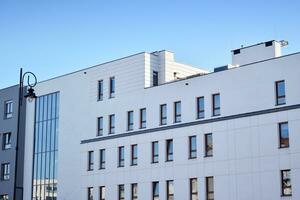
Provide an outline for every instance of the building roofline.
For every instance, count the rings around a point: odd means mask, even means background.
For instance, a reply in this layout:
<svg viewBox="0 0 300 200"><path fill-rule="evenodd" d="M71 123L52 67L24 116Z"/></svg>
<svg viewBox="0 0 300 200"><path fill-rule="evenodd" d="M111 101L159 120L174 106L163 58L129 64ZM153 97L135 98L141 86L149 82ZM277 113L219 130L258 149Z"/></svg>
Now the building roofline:
<svg viewBox="0 0 300 200"><path fill-rule="evenodd" d="M267 42L275 42L273 41L278 42L280 41L274 40L268 40L270 41L262 42L255 44L243 47L237 48L230 51L232 52L236 50L239 50L248 48L260 45L265 44Z"/></svg>
<svg viewBox="0 0 300 200"><path fill-rule="evenodd" d="M4 90L6 90L14 87L18 87L19 85L20 84L16 84L14 85L13 85L3 88L0 89L0 92Z"/></svg>

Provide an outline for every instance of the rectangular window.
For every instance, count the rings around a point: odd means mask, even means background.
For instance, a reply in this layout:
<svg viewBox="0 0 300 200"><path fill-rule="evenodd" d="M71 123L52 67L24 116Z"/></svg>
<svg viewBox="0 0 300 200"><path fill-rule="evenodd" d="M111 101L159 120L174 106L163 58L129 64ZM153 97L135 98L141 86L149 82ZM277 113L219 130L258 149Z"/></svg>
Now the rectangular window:
<svg viewBox="0 0 300 200"><path fill-rule="evenodd" d="M1 180L4 180L5 181L10 179L10 163L5 163L1 165Z"/></svg>
<svg viewBox="0 0 300 200"><path fill-rule="evenodd" d="M212 133L208 133L210 134L205 134L205 156L208 157L213 156L213 142Z"/></svg>
<svg viewBox="0 0 300 200"><path fill-rule="evenodd" d="M134 115L133 111L128 111L127 116L127 129L128 131L132 131L133 130L134 122L133 115L134 117L133 113Z"/></svg>
<svg viewBox="0 0 300 200"><path fill-rule="evenodd" d="M152 200L159 200L159 182L152 182Z"/></svg>
<svg viewBox="0 0 300 200"><path fill-rule="evenodd" d="M120 184L122 185L118 185L118 199L120 200L124 200L125 198L125 191L124 184Z"/></svg>
<svg viewBox="0 0 300 200"><path fill-rule="evenodd" d="M214 200L214 182L213 177L206 177L206 200Z"/></svg>
<svg viewBox="0 0 300 200"><path fill-rule="evenodd" d="M161 106L160 104L160 125L166 125L167 123L167 106L166 104L162 104Z"/></svg>
<svg viewBox="0 0 300 200"><path fill-rule="evenodd" d="M177 102L175 102L174 105L174 123L182 122L181 121L181 102L179 101Z"/></svg>
<svg viewBox="0 0 300 200"><path fill-rule="evenodd" d="M105 196L106 191L105 186L100 186L99 189L99 199L101 200L105 200L105 198L106 194Z"/></svg>
<svg viewBox="0 0 300 200"><path fill-rule="evenodd" d="M113 114L111 115L109 115L109 134L114 134L115 132L115 115Z"/></svg>
<svg viewBox="0 0 300 200"><path fill-rule="evenodd" d="M197 143L196 136L190 136L189 139L189 158L192 159L197 158Z"/></svg>
<svg viewBox="0 0 300 200"><path fill-rule="evenodd" d="M159 145L158 141L154 141L153 143L152 141L152 163L158 163L159 161Z"/></svg>
<svg viewBox="0 0 300 200"><path fill-rule="evenodd" d="M102 101L103 99L103 80L99 80L101 81L98 81L98 101Z"/></svg>
<svg viewBox="0 0 300 200"><path fill-rule="evenodd" d="M0 195L0 200L9 200L9 196L6 194L2 195Z"/></svg>
<svg viewBox="0 0 300 200"><path fill-rule="evenodd" d="M100 156L99 161L99 169L105 169L105 161L106 163L105 159L106 161L105 156L105 149L101 149L99 153Z"/></svg>
<svg viewBox="0 0 300 200"><path fill-rule="evenodd" d="M158 72L157 71L153 71L153 86L157 86L158 84Z"/></svg>
<svg viewBox="0 0 300 200"><path fill-rule="evenodd" d="M125 163L125 150L124 146L122 146L118 148L118 167L124 167Z"/></svg>
<svg viewBox="0 0 300 200"><path fill-rule="evenodd" d="M282 122L284 123L280 123L278 124L279 130L279 138L280 148L285 148L289 147L289 137L288 122Z"/></svg>
<svg viewBox="0 0 300 200"><path fill-rule="evenodd" d="M140 109L140 127L141 129L146 128L146 108L142 108L144 109Z"/></svg>
<svg viewBox="0 0 300 200"><path fill-rule="evenodd" d="M136 183L132 184L131 185L131 200L138 200L138 184Z"/></svg>
<svg viewBox="0 0 300 200"><path fill-rule="evenodd" d="M198 200L198 183L197 178L191 178L190 181L190 200Z"/></svg>
<svg viewBox="0 0 300 200"><path fill-rule="evenodd" d="M97 120L97 136L102 136L103 134L103 117L98 117Z"/></svg>
<svg viewBox="0 0 300 200"><path fill-rule="evenodd" d="M110 85L109 90L109 96L110 98L114 98L115 96L115 77L111 77L110 80L110 82L109 87Z"/></svg>
<svg viewBox="0 0 300 200"><path fill-rule="evenodd" d="M7 101L5 103L5 108L4 113L5 111L4 115L6 120L7 119L12 118L13 114L13 101L11 100Z"/></svg>
<svg viewBox="0 0 300 200"><path fill-rule="evenodd" d="M291 196L292 194L291 176L291 171L289 169L287 170L281 170L281 187L282 196Z"/></svg>
<svg viewBox="0 0 300 200"><path fill-rule="evenodd" d="M220 111L220 94L214 94L212 95L213 99L212 101L213 105L213 116L217 116L221 114Z"/></svg>
<svg viewBox="0 0 300 200"><path fill-rule="evenodd" d="M138 147L136 143L135 145L131 145L131 165L133 166L138 164Z"/></svg>
<svg viewBox="0 0 300 200"><path fill-rule="evenodd" d="M5 150L12 148L11 147L11 133L5 133L4 132L2 141L3 145L2 143L2 149Z"/></svg>
<svg viewBox="0 0 300 200"><path fill-rule="evenodd" d="M94 170L94 151L89 151L88 154L88 171L90 171Z"/></svg>
<svg viewBox="0 0 300 200"><path fill-rule="evenodd" d="M173 180L168 180L166 183L167 196L167 200L174 200L174 184Z"/></svg>
<svg viewBox="0 0 300 200"><path fill-rule="evenodd" d="M88 191L87 189L88 195L88 200L93 200L93 187L88 187Z"/></svg>
<svg viewBox="0 0 300 200"><path fill-rule="evenodd" d="M275 82L276 96L276 105L282 105L286 103L285 85L285 81L283 80L281 81L277 81Z"/></svg>
<svg viewBox="0 0 300 200"><path fill-rule="evenodd" d="M166 161L173 161L173 140L171 139L167 140L166 141Z"/></svg>
<svg viewBox="0 0 300 200"><path fill-rule="evenodd" d="M197 100L197 119L203 119L205 117L204 102L204 97L198 97Z"/></svg>

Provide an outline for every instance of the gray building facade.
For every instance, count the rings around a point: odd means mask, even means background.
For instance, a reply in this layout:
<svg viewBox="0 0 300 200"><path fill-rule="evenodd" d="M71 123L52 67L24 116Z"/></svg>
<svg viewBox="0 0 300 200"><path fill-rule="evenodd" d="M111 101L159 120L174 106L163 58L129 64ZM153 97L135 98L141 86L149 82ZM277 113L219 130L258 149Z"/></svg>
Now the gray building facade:
<svg viewBox="0 0 300 200"><path fill-rule="evenodd" d="M13 199L14 192L15 174L16 152L17 133L18 127L18 117L19 85L15 85L4 89L0 89L0 145L1 143L0 154L0 200L9 200ZM25 121L26 105L25 98L23 98L20 115L20 130L18 144L18 160L16 184L17 188L16 196L18 200L22 200L23 186L24 164L24 155L25 133Z"/></svg>

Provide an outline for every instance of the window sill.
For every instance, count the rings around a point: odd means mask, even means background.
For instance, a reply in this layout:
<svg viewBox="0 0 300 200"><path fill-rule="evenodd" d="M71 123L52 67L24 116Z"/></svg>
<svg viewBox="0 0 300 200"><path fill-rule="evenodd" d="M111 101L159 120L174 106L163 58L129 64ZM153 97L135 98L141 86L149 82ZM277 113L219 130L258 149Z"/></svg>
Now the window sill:
<svg viewBox="0 0 300 200"><path fill-rule="evenodd" d="M190 157L187 159L192 160L194 160L198 158L196 157Z"/></svg>
<svg viewBox="0 0 300 200"><path fill-rule="evenodd" d="M167 160L164 162L173 162L173 160Z"/></svg>
<svg viewBox="0 0 300 200"><path fill-rule="evenodd" d="M133 167L138 165L137 164L132 164L129 166Z"/></svg>
<svg viewBox="0 0 300 200"><path fill-rule="evenodd" d="M152 160L151 164L158 164L160 162L153 162Z"/></svg>
<svg viewBox="0 0 300 200"><path fill-rule="evenodd" d="M105 170L105 168L99 168L99 170Z"/></svg>
<svg viewBox="0 0 300 200"><path fill-rule="evenodd" d="M204 158L209 158L213 157L213 155L205 155Z"/></svg>
<svg viewBox="0 0 300 200"><path fill-rule="evenodd" d="M278 149L289 149L289 146L281 147L279 145Z"/></svg>
<svg viewBox="0 0 300 200"><path fill-rule="evenodd" d="M116 166L119 168L124 168L126 166Z"/></svg>
<svg viewBox="0 0 300 200"><path fill-rule="evenodd" d="M212 117L217 117L222 115L220 114L215 114L217 115L212 115Z"/></svg>

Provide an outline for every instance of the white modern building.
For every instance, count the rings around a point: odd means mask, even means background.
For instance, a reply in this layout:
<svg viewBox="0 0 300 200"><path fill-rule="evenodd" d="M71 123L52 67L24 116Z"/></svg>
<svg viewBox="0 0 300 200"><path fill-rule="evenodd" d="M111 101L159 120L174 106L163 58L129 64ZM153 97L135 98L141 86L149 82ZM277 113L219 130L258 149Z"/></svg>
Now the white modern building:
<svg viewBox="0 0 300 200"><path fill-rule="evenodd" d="M126 57L41 82L34 88L38 97L35 103L27 102L24 187L24 200L173 200L253 200L300 200L300 53L281 56L281 47L286 44L275 40L237 49L232 51L232 64L217 68L212 72L175 62L173 53L165 50L151 53L144 52Z"/></svg>

